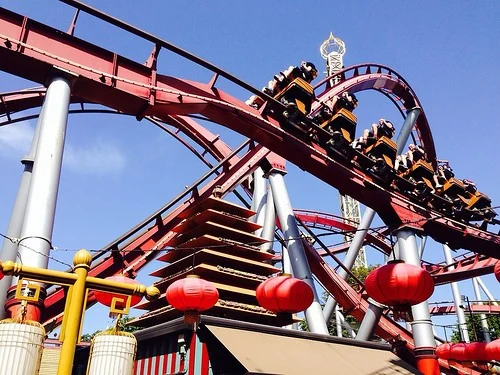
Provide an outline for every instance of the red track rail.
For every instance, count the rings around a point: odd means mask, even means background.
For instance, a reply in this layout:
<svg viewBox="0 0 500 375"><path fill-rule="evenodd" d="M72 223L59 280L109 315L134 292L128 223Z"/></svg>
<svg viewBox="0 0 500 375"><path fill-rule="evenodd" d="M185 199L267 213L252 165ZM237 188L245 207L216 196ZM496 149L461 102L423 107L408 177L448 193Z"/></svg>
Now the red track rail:
<svg viewBox="0 0 500 375"><path fill-rule="evenodd" d="M391 192L343 160L332 160L320 146L308 144L282 130L277 122L270 118L264 119L259 112L251 109L238 100L215 88L212 83L204 84L156 74L155 70L6 10L0 9L0 69L43 84L53 72L56 66L76 76L72 93L83 100L98 103L137 116L154 115L171 124L171 115L201 114L216 122L251 138L307 171L377 211L383 220L393 228L408 224L421 229L440 242L446 242L453 248L463 247L492 256L497 256L500 237L442 216L439 212L429 210L395 192ZM362 90L375 88L396 93L398 97L405 96L414 97L405 82L397 76L383 73L358 74L326 92L321 98L335 94L345 89ZM433 148L429 129L419 119L418 130L427 149Z"/></svg>
<svg viewBox="0 0 500 375"><path fill-rule="evenodd" d="M273 118L267 118L214 86L218 73L210 83L206 84L158 75L155 69L132 61L4 9L0 8L0 69L43 84L56 70L67 72L74 77L73 96L77 101L97 103L140 118L147 115L156 117L176 127L188 129L197 124L182 115L198 114L249 137L262 145L249 150L241 159L234 158L232 164L215 179L199 190L200 199L212 194L214 186L220 186L222 195L234 188L241 178L254 170L269 153L267 147L326 182L376 210L385 222L393 229L401 226L410 225L455 248L461 247L492 256L497 256L500 237L442 216L437 212L421 206L398 193L391 191L345 161L333 159L318 145L309 144L285 132ZM198 196L194 196L163 217L160 213L150 227L123 245L115 243L107 249L115 253L94 267L90 274L103 277L121 271L122 260L116 263L114 256L123 259L129 271L136 272L151 259L168 239L172 228L179 222L178 213L188 210L198 202ZM419 105L418 99L404 79L389 68L373 64L352 67L341 72L345 79L333 88L328 88L318 96L321 101L347 90L354 92L371 89L378 90L391 99L402 112ZM367 306L366 301L344 281L339 278L317 254L309 249L308 255L313 272L349 313L361 320ZM412 348L411 335L397 324L383 317L376 333L389 340L402 339ZM421 114L414 130L419 141L426 149L431 159L435 161L435 152L430 129L424 114ZM40 103L39 93L30 94L17 101L13 100L9 105L3 99L0 104L0 111L9 114ZM46 316L54 316L62 310L63 292L59 290L49 295ZM189 132L200 145L208 135L194 131ZM228 151L216 146L214 156L220 159ZM385 248L387 244L373 236L370 240ZM208 141L203 147L212 149Z"/></svg>

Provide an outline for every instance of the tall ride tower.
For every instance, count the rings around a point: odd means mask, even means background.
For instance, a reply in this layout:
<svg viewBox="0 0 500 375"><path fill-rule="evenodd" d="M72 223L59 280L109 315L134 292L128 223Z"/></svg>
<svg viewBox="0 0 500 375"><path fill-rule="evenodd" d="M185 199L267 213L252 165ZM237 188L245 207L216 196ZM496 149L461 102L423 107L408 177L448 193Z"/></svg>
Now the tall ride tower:
<svg viewBox="0 0 500 375"><path fill-rule="evenodd" d="M327 76L330 76L343 69L343 57L346 51L345 45L344 41L330 33L329 37L322 43L320 48L321 56L326 60ZM341 194L339 192L339 197L341 214L345 222L354 223L359 224L361 215L359 202L347 195ZM355 262L354 267L362 266L367 267L367 261L364 246L360 250ZM340 82L341 77L337 76L329 82L332 86ZM344 237L347 243L351 242L354 234L346 234Z"/></svg>

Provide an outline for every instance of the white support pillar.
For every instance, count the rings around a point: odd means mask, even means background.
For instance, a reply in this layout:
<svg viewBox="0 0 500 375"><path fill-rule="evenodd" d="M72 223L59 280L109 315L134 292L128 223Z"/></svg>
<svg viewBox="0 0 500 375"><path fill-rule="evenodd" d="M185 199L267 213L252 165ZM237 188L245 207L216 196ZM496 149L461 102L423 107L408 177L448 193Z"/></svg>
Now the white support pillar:
<svg viewBox="0 0 500 375"><path fill-rule="evenodd" d="M270 186L268 186L266 195L267 197L264 225L261 232L260 236L267 241L260 246L260 251L272 252L273 246L273 242L275 237L276 219L276 214L273 196Z"/></svg>
<svg viewBox="0 0 500 375"><path fill-rule="evenodd" d="M362 321L355 339L363 341L369 341L373 335L383 312L383 306L379 304L371 298L368 298L369 307L366 311Z"/></svg>
<svg viewBox="0 0 500 375"><path fill-rule="evenodd" d="M55 76L48 86L42 114L40 131L36 154L36 162L34 166L27 200L24 220L19 245L19 251L22 258L23 264L47 269L48 261L48 256L51 248L52 236L57 198L61 169L70 97L70 82L65 77Z"/></svg>
<svg viewBox="0 0 500 375"><path fill-rule="evenodd" d="M412 306L413 321L411 323L413 336L415 347L415 356L417 360L417 366L419 370L425 374L432 374L439 373L439 365L435 354L436 342L434 337L433 324L430 315L428 301ZM421 267L421 261L414 231L411 229L399 229L396 233L400 256L406 263Z"/></svg>
<svg viewBox="0 0 500 375"><path fill-rule="evenodd" d="M277 213L290 258L294 276L295 277L304 281L311 287L314 295L314 299L312 304L305 312L306 320L310 331L315 333L328 334L327 326L323 318L322 310L309 266L303 246L298 226L293 211L284 181L283 175L279 172L273 172L269 174L269 180L271 187Z"/></svg>
<svg viewBox="0 0 500 375"><path fill-rule="evenodd" d="M457 282L451 282L450 285L454 301L455 309L459 326L459 330L461 338L464 342L469 343L470 339L466 321L465 312L462 304L460 290ZM451 249L445 244L443 244L443 250L445 258L446 264L449 265L454 263L453 259L451 255ZM456 267L452 266L447 268L452 271Z"/></svg>
<svg viewBox="0 0 500 375"><path fill-rule="evenodd" d="M261 167L259 167L254 171L253 176L254 183L253 186L253 197L252 202L251 209L255 211L256 213L252 220L263 227L264 225L266 209L267 201L267 187L266 178L264 177L264 173ZM254 233L255 235L260 237L262 234L263 228L258 228Z"/></svg>
<svg viewBox="0 0 500 375"><path fill-rule="evenodd" d="M480 315L479 314L483 333L485 343L486 342L491 342L491 337L489 332L489 328L486 314L482 313ZM476 303L479 305L484 305L481 294L478 281L476 277L472 279L473 287L475 295L475 299L479 302Z"/></svg>
<svg viewBox="0 0 500 375"><path fill-rule="evenodd" d="M33 167L35 158L41 124L41 120L43 117L43 105L38 119L33 137L31 146L28 154L21 159L21 163L24 165L24 169L7 230L6 234L8 238L4 239L3 246L0 255L0 260L5 261L10 260L15 262L17 257L18 247L18 243L9 239L20 239L24 219L29 189L31 182ZM0 320L7 318L7 313L4 307L7 300L7 293L12 284L13 275L6 275L0 281Z"/></svg>
<svg viewBox="0 0 500 375"><path fill-rule="evenodd" d="M483 291L486 295L491 304L495 306L498 306L498 302L496 302L496 300L484 283L480 277L477 277L475 278Z"/></svg>
<svg viewBox="0 0 500 375"><path fill-rule="evenodd" d="M344 266L348 269L351 270L354 265L358 255L359 251L362 247L367 234L374 217L375 211L367 206L364 212L355 234L350 245L343 262ZM333 315L337 302L330 294L323 309L323 315L326 322L329 322ZM337 273L341 279L346 280L349 274L342 268L340 268Z"/></svg>

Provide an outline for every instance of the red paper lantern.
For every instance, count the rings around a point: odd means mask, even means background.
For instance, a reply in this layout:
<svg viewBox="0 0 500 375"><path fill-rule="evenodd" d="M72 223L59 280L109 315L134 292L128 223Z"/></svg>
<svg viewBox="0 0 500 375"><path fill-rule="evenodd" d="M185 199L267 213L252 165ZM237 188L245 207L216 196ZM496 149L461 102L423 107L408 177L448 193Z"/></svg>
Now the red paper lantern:
<svg viewBox="0 0 500 375"><path fill-rule="evenodd" d="M486 356L487 360L491 361L492 360L500 360L500 339L495 339L497 340L491 341L492 342L486 344Z"/></svg>
<svg viewBox="0 0 500 375"><path fill-rule="evenodd" d="M500 260L498 260L495 264L494 269L494 273L496 278L500 283Z"/></svg>
<svg viewBox="0 0 500 375"><path fill-rule="evenodd" d="M440 359L447 360L451 358L450 355L451 347L455 344L449 343L444 343L436 347L436 354Z"/></svg>
<svg viewBox="0 0 500 375"><path fill-rule="evenodd" d="M111 292L107 292L95 290L94 295L98 302L102 304L107 306L111 306L113 298L118 298L122 301L118 301L114 304L119 308L124 308L126 302L127 296L120 294ZM120 282L137 285L140 284L139 282L123 275L116 275L114 276L106 277L105 280ZM142 296L138 295L132 295L130 305L131 307L137 305L142 300Z"/></svg>
<svg viewBox="0 0 500 375"><path fill-rule="evenodd" d="M489 360L487 355L486 350L487 343L483 342L473 342L466 344L465 354L468 361L476 361L485 362Z"/></svg>
<svg viewBox="0 0 500 375"><path fill-rule="evenodd" d="M168 287L166 293L166 298L169 304L173 306L176 309L186 312L185 317L185 322L191 324L195 323L198 319L198 312L210 309L216 304L219 298L219 294L213 283L200 278L196 275L189 275L186 279L177 280Z"/></svg>
<svg viewBox="0 0 500 375"><path fill-rule="evenodd" d="M434 281L428 272L419 267L399 261L393 261L372 271L365 280L365 288L369 296L379 303L401 309L406 309L410 306L420 303L428 299L432 294L434 290Z"/></svg>
<svg viewBox="0 0 500 375"><path fill-rule="evenodd" d="M467 355L467 344L465 343L457 343L453 345L452 346L450 350L450 359L456 360L459 361L465 361L470 360Z"/></svg>
<svg viewBox="0 0 500 375"><path fill-rule="evenodd" d="M313 301L314 296L312 290L308 284L301 280L294 278L289 275L281 275L283 276L273 277L263 282L256 288L256 296L260 305L266 309L278 313L295 313L303 311L309 307Z"/></svg>

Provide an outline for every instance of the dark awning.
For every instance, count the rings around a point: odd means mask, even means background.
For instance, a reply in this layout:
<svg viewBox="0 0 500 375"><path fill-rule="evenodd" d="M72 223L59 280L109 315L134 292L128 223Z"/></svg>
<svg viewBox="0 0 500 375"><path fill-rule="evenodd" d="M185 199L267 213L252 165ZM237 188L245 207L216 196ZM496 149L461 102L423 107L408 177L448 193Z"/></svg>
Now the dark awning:
<svg viewBox="0 0 500 375"><path fill-rule="evenodd" d="M337 343L311 338L294 337L281 334L268 333L206 324L205 326L250 374L287 375L321 374L350 375L392 375L419 374L418 370L412 367L391 352L388 346L384 348L371 347L352 341L352 344Z"/></svg>

